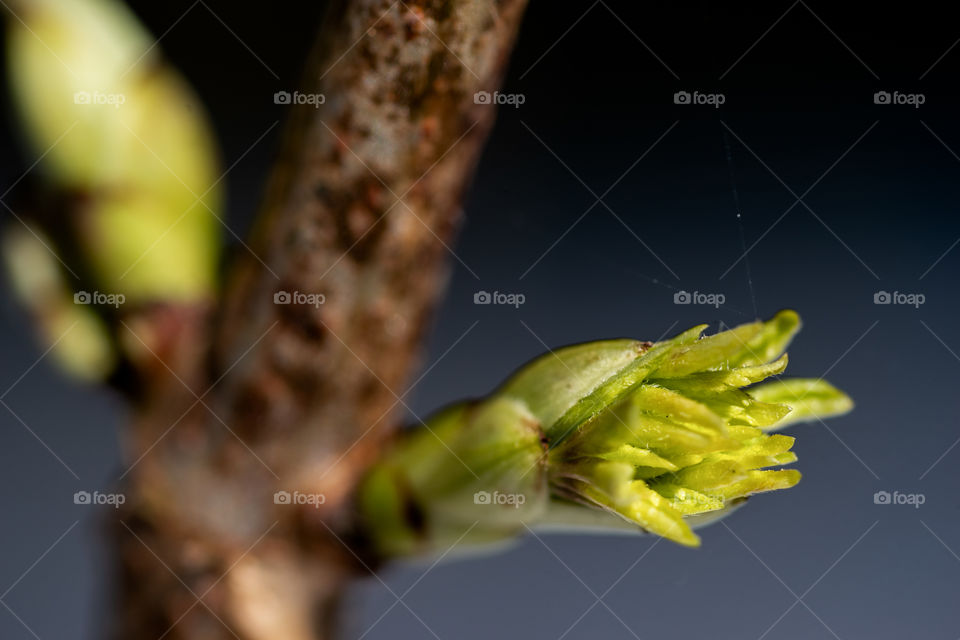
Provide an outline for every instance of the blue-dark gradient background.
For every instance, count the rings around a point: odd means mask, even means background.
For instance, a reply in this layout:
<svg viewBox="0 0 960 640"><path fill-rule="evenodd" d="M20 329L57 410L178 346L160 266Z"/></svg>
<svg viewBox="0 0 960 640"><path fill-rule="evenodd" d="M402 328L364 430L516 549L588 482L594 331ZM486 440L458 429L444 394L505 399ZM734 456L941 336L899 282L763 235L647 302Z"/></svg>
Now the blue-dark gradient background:
<svg viewBox="0 0 960 640"><path fill-rule="evenodd" d="M572 342L626 335L653 340L701 322L731 325L792 307L806 324L790 351L790 375L826 378L852 395L858 408L846 417L792 428L804 481L790 491L758 497L722 523L700 531L704 546L694 551L649 537L544 536L527 538L506 553L439 564L400 566L358 584L350 595L351 637L551 640L583 638L889 639L915 637L952 640L960 636L960 446L960 336L957 332L960 216L959 28L946 7L934 3L838 5L799 1L721 7L697 2L668 7L616 0L590 3L532 2L503 92L523 95L523 105L503 107L468 200L450 280L424 359L426 375L411 393L411 408L421 415L450 400L485 393L516 366L547 349ZM13 640L97 637L109 603L110 555L103 522L110 512L72 504L73 492L107 487L122 469L117 442L125 416L117 399L67 382L42 357L27 320L5 289L0 301L0 392L9 410L0 406L0 637ZM229 176L231 227L242 235L256 209L281 127L251 147L284 113L272 93L295 89L322 5L179 0L165 3L130 3L205 99L213 115L227 166L246 154ZM5 99L1 192L34 162L16 146L15 124ZM524 294L523 306L476 306L472 299L479 290ZM920 307L874 304L877 291L924 294ZM678 91L723 94L721 107L674 103ZM679 291L723 294L722 306L674 304ZM878 91L924 95L921 107L873 103ZM923 495L921 507L874 503L878 491Z"/></svg>

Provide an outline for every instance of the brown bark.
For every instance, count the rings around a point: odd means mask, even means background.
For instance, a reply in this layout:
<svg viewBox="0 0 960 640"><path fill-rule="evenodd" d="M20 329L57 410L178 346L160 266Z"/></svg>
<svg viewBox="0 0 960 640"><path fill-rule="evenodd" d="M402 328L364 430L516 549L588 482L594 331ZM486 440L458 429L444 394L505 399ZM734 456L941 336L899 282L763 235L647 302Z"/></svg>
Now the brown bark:
<svg viewBox="0 0 960 640"><path fill-rule="evenodd" d="M323 93L323 106L296 106L250 247L257 257L242 253L232 271L223 303L216 313L162 309L128 327L149 346L140 365L147 381L128 447L134 466L126 477L127 511L117 532L123 579L117 637L186 639L303 640L329 637L337 596L348 579L369 564L357 539L350 497L358 479L396 423L396 410L443 282L461 199L493 119L493 107L474 104L474 92L497 88L526 0L457 0L392 3L388 0L335 1L308 72L304 93ZM321 508L274 504L273 495L279 489L326 496ZM324 305L273 304L277 291L325 295Z"/></svg>

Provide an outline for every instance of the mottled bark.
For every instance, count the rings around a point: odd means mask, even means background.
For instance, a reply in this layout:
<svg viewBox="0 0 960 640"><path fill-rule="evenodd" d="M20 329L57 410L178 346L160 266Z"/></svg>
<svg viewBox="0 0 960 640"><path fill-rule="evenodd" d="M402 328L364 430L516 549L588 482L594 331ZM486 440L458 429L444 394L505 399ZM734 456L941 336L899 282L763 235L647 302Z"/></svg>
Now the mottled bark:
<svg viewBox="0 0 960 640"><path fill-rule="evenodd" d="M118 525L124 591L118 634L122 638L183 639L304 640L329 637L337 597L350 577L364 570L350 498L357 480L396 425L397 408L443 282L462 197L493 119L493 107L475 104L474 92L495 90L510 52L525 0L459 0L392 3L388 0L356 0L333 3L301 92L324 94L324 104L295 106L261 215L249 244L257 258L242 252L231 272L224 302L213 314L158 311L134 329L171 368L145 358L140 367L150 371L127 450L136 464L125 479L129 498L124 525ZM274 504L274 492L282 490L324 495L321 507ZM274 304L276 292L324 295L324 304Z"/></svg>

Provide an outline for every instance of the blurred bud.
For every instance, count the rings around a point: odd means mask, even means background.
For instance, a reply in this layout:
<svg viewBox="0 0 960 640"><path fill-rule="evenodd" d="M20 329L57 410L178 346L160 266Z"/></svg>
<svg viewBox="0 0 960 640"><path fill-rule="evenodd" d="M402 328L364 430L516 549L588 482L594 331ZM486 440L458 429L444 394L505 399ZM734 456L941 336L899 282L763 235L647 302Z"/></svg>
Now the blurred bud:
<svg viewBox="0 0 960 640"><path fill-rule="evenodd" d="M126 295L130 301L190 302L208 296L214 287L219 244L218 221L222 193L217 184L219 172L213 137L199 101L184 81L160 59L154 41L123 3L109 0L34 0L12 6L16 16L8 18L8 62L14 97L32 153L43 158L41 166L56 189L83 195L80 211L71 212L82 257L98 288Z"/></svg>
<svg viewBox="0 0 960 640"><path fill-rule="evenodd" d="M84 380L98 380L107 375L114 365L115 353L104 323L80 293L79 301L65 281L62 270L48 247L49 242L38 229L15 227L6 231L3 240L3 252L13 290L28 308L44 341L51 345L51 355L60 366L70 374Z"/></svg>

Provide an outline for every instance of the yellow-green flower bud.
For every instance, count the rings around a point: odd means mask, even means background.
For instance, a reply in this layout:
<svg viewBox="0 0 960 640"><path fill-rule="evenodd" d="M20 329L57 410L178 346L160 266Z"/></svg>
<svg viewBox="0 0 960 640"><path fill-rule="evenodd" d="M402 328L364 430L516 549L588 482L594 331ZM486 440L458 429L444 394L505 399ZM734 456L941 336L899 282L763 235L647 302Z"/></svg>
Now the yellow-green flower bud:
<svg viewBox="0 0 960 640"><path fill-rule="evenodd" d="M750 323L701 339L702 325L658 344L625 339L595 342L559 349L524 366L494 394L467 410L462 406L444 412L406 435L373 471L359 493L370 536L383 554L412 553L454 540L470 525L490 538L506 538L524 526L553 525L623 527L624 523L693 547L700 541L690 528L731 510L751 494L794 486L801 478L798 471L778 468L796 461L791 437L768 433L789 423L847 412L853 405L846 395L821 380L791 380L752 386L770 376L781 374L788 363L783 352L801 324L795 312L783 311L767 322ZM510 513L500 520L501 511L485 511L464 498L471 492L506 488L539 494L544 482L551 496L546 506Z"/></svg>
<svg viewBox="0 0 960 640"><path fill-rule="evenodd" d="M82 196L70 222L77 235L85 270L93 275L98 289L125 296L129 302L152 301L188 302L208 296L214 288L219 245L219 225L215 216L221 209L221 190L217 185L219 170L214 141L199 101L181 77L159 58L155 43L123 3L112 0L35 0L14 3L8 21L8 64L12 90L30 147L53 186L62 192Z"/></svg>
<svg viewBox="0 0 960 640"><path fill-rule="evenodd" d="M68 373L78 378L91 381L103 378L114 367L116 356L106 326L90 305L76 304L75 295L68 286L60 266L48 248L50 241L39 229L18 226L8 229L3 238L3 254L12 287L17 296L25 302L39 332L46 343L50 344L51 356Z"/></svg>

